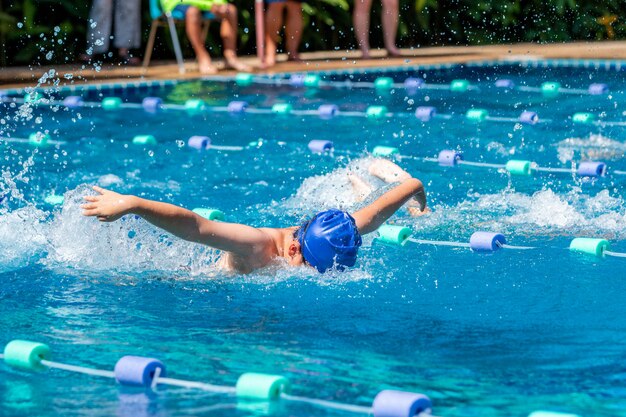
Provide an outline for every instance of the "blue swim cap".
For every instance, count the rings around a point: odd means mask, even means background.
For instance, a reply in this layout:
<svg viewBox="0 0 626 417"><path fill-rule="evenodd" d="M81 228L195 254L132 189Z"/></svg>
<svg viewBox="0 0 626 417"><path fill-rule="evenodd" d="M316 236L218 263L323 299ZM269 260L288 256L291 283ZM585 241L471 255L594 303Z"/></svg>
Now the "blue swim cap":
<svg viewBox="0 0 626 417"><path fill-rule="evenodd" d="M358 249L363 242L353 217L346 212L335 209L331 209L319 213L301 227L297 232L296 237L300 244L303 258L321 273L336 265L338 270L342 270L346 267L351 267L355 265Z"/></svg>

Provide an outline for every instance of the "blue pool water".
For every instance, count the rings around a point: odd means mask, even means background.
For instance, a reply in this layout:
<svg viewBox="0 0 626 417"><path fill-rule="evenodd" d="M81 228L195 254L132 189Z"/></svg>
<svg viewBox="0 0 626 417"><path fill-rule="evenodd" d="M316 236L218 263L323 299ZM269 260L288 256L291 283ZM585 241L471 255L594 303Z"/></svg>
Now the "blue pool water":
<svg viewBox="0 0 626 417"><path fill-rule="evenodd" d="M626 83L616 66L597 68L536 67L512 63L498 65L325 75L325 80L371 81L384 74L400 82L408 76L424 77L427 83L444 84L462 77L478 88L461 94L435 88L408 93L402 87L382 94L370 89L311 89L266 85L238 86L231 82L196 81L153 85L47 90L55 101L76 93L91 103L113 95L133 104L148 96L160 96L167 104L182 104L190 98L201 98L211 106L224 106L233 100L247 100L252 108L269 108L276 102L290 102L297 111L333 102L344 112L364 112L369 105L385 105L394 116L380 120L339 116L327 121L318 117L208 112L192 115L174 109L154 114L129 108L106 112L99 108L21 105L7 101L0 105L0 137L24 138L34 131L46 131L63 145L35 148L12 140L1 145L2 163L0 217L0 345L19 338L48 343L57 361L108 370L125 354L154 356L165 362L172 377L233 386L241 372L281 373L293 382L293 394L366 406L381 389L391 388L424 393L433 400L435 416L525 416L539 408L596 417L626 416L626 306L626 260L577 254L566 250L573 237L602 237L611 241L614 252L626 252L625 177L610 173L625 169L626 133L622 125L572 124L573 113L592 112L600 121L626 121ZM502 164L511 159L527 159L544 166L564 168L582 160L606 161L610 175L596 180L564 174L540 174L529 177L512 176L499 170L467 167L446 168L418 159L402 159L399 164L425 183L432 214L418 219L401 210L390 221L410 227L419 239L466 242L476 229L503 232L512 245L532 245L539 249L481 254L462 248L422 245L389 246L367 235L356 267L348 272L320 275L307 268L272 267L244 276L230 276L214 268L215 251L170 237L133 216L108 225L80 216L78 205L92 184L188 207L218 207L229 220L261 226L295 225L322 208L335 207L351 210L360 207L347 180L348 169L365 174L374 145L398 146L401 154L434 158L441 149L461 149L466 160ZM39 415L156 416L250 415L249 411L233 409L235 398L192 390L159 387L157 392L119 387L110 380L53 370L31 373L1 365L0 370L0 414L7 416ZM537 92L496 90L492 83L502 77L530 87L554 80L569 88L584 89L591 83L607 83L611 91L607 95L563 94L550 99ZM486 108L491 116L515 118L524 110L536 111L543 122L533 126L509 122L470 122L463 117L468 108ZM196 151L185 146L188 136L208 135L215 145L243 146L263 138L263 146L236 151ZM278 416L353 415L288 401L272 412ZM311 155L306 146L311 139L333 140L336 151L350 151L349 156ZM435 106L440 114L451 116L422 123L411 116L417 106ZM133 136L152 133L159 143L155 146L132 145ZM43 199L50 194L65 194L63 207L47 205Z"/></svg>

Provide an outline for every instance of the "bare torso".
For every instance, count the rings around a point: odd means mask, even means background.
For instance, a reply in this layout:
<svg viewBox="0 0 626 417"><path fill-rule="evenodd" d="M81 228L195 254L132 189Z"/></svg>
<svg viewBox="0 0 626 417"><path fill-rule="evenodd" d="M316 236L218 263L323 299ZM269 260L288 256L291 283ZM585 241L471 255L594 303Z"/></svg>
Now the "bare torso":
<svg viewBox="0 0 626 417"><path fill-rule="evenodd" d="M247 274L252 272L257 269L262 268L275 261L276 259L284 256L283 245L285 238L293 235L294 227L289 228L258 228L267 235L267 239L250 253L245 255L241 255L230 252L224 252L217 265L222 269L236 273Z"/></svg>

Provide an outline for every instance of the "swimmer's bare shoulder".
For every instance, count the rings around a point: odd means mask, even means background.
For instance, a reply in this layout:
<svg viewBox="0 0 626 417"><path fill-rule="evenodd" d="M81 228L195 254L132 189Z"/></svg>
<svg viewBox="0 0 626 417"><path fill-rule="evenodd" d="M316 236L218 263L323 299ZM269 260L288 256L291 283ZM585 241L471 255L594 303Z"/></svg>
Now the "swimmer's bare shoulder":
<svg viewBox="0 0 626 417"><path fill-rule="evenodd" d="M242 254L231 252L225 252L220 260L219 266L229 271L246 274L263 267L267 266L280 256L281 243L284 239L285 234L289 233L287 229L265 228L255 228L266 236L262 239L259 239L258 244L253 246L248 253Z"/></svg>

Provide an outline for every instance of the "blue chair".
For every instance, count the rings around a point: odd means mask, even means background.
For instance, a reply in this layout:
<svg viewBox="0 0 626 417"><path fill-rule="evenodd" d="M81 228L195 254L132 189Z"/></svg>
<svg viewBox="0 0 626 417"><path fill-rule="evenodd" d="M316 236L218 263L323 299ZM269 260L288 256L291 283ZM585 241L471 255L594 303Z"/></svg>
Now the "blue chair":
<svg viewBox="0 0 626 417"><path fill-rule="evenodd" d="M185 14L176 10L170 13L164 13L161 4L160 0L150 0L149 4L152 21L150 34L144 55L143 66L144 69L148 67L150 62L154 46L157 30L160 26L169 27L170 32L180 73L184 73L185 71L182 52L176 29L176 23L185 21ZM210 21L216 19L215 15L209 12L203 12L203 40L207 35Z"/></svg>

